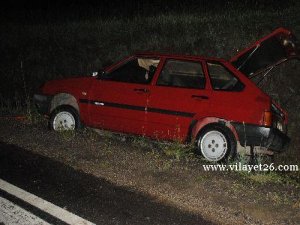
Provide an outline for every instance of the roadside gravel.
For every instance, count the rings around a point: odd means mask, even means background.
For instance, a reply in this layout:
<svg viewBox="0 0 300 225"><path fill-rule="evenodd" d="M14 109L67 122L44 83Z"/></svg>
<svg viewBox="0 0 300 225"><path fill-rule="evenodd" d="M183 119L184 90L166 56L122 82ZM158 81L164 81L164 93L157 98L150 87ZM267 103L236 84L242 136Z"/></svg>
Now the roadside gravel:
<svg viewBox="0 0 300 225"><path fill-rule="evenodd" d="M286 181L255 182L246 175L235 172L204 172L202 165L208 163L192 155L177 156L167 154L164 149L168 148L168 144L156 142L147 139L115 134L104 131L95 131L91 129L85 129L78 132L71 132L57 133L47 130L45 121L33 124L28 122L1 118L0 123L0 141L10 144L17 145L28 150L64 163L94 176L104 178L117 185L129 188L133 191L142 192L150 196L158 202L200 215L204 218L217 224L300 224L300 186Z"/></svg>

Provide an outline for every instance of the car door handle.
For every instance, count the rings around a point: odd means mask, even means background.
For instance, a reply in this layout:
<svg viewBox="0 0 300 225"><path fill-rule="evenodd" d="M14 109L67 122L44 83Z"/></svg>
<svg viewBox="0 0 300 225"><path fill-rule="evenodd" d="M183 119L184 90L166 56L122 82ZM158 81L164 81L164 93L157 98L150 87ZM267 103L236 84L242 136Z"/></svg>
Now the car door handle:
<svg viewBox="0 0 300 225"><path fill-rule="evenodd" d="M209 99L208 96L202 95L193 95L191 96L194 100L195 99L208 100Z"/></svg>
<svg viewBox="0 0 300 225"><path fill-rule="evenodd" d="M137 88L133 90L136 92L143 93L147 93L150 91L148 89L144 88L138 89L140 88Z"/></svg>

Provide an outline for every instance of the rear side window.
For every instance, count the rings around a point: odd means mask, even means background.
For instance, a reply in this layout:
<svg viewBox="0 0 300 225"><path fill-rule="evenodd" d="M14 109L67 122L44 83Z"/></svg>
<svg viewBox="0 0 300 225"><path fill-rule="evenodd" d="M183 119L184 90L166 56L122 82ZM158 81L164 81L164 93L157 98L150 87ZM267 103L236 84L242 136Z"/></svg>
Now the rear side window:
<svg viewBox="0 0 300 225"><path fill-rule="evenodd" d="M234 91L241 91L244 89L244 85L226 68L223 65L215 63L208 63L208 66L209 74L212 86L214 90Z"/></svg>
<svg viewBox="0 0 300 225"><path fill-rule="evenodd" d="M165 64L159 77L157 83L157 85L163 86L178 87L185 88L204 89L205 87L205 77L203 72L201 63L200 62L196 62L177 60L168 60Z"/></svg>

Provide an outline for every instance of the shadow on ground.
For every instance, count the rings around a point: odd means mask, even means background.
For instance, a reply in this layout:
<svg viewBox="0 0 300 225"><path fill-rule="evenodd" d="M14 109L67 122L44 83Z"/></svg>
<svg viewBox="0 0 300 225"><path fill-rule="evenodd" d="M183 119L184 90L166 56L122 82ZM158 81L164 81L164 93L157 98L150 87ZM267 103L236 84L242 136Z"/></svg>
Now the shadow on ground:
<svg viewBox="0 0 300 225"><path fill-rule="evenodd" d="M201 216L182 211L174 207L158 202L158 200L137 192L128 188L117 186L104 179L101 179L74 169L61 163L39 155L31 153L15 145L10 145L0 142L0 178L57 205L97 224L212 224L211 222L204 220Z"/></svg>

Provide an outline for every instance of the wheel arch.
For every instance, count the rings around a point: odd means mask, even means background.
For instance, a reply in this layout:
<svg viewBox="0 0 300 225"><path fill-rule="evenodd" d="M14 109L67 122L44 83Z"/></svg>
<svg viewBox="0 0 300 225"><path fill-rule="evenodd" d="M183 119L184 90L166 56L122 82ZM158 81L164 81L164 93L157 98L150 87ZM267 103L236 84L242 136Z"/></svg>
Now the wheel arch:
<svg viewBox="0 0 300 225"><path fill-rule="evenodd" d="M72 94L66 93L59 93L55 95L54 95L51 101L50 108L50 114L57 108L61 106L70 106L74 108L78 113L80 112L79 107L77 100Z"/></svg>
<svg viewBox="0 0 300 225"><path fill-rule="evenodd" d="M238 140L239 142L239 138L236 130L232 124L228 121L224 119L216 117L205 117L205 118L193 120L190 124L187 140L187 142L194 142L197 140L198 136L203 129L209 126L214 125L220 125L225 127L229 129L232 133L237 142Z"/></svg>

